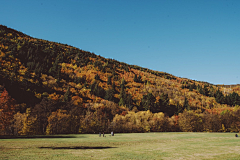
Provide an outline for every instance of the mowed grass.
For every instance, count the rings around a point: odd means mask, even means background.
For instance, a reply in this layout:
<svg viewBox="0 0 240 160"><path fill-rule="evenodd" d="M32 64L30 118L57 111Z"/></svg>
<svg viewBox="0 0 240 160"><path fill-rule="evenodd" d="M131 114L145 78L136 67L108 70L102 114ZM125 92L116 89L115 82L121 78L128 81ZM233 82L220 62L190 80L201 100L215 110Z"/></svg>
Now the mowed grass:
<svg viewBox="0 0 240 160"><path fill-rule="evenodd" d="M184 132L170 133L165 133L162 132L158 133L142 133L116 134L112 138L109 133L104 135L107 137L100 137L96 134L61 135L53 136L42 136L8 139L0 139L0 159L76 159L153 159L219 159L240 159L240 137L234 137L235 133L188 133Z"/></svg>

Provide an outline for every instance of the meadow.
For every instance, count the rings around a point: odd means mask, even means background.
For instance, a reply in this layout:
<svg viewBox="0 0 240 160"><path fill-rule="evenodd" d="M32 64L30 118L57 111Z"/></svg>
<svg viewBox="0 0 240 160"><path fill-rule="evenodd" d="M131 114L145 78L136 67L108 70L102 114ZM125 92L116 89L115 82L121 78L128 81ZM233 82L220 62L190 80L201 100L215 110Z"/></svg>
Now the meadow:
<svg viewBox="0 0 240 160"><path fill-rule="evenodd" d="M157 133L122 133L124 134L116 133L113 137L109 134L105 134L106 137L101 137L97 134L79 134L46 136L10 137L0 137L0 159L69 159L192 159L240 159L240 137L235 137L235 133L200 133L178 132L159 132Z"/></svg>

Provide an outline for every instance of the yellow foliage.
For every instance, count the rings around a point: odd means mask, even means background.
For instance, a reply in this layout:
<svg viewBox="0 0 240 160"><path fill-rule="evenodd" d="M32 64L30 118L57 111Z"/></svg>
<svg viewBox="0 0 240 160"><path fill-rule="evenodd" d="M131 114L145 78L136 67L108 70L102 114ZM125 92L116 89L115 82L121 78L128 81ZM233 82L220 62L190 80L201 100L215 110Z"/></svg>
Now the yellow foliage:
<svg viewBox="0 0 240 160"><path fill-rule="evenodd" d="M35 95L39 100L41 98L42 94L40 93L36 93Z"/></svg>
<svg viewBox="0 0 240 160"><path fill-rule="evenodd" d="M60 96L56 94L56 92L54 92L54 93L49 95L49 99L50 98L54 100L58 100Z"/></svg>
<svg viewBox="0 0 240 160"><path fill-rule="evenodd" d="M48 84L47 81L43 81L42 83L43 85L47 85Z"/></svg>
<svg viewBox="0 0 240 160"><path fill-rule="evenodd" d="M80 83L76 85L75 88L80 89L82 88L82 85Z"/></svg>
<svg viewBox="0 0 240 160"><path fill-rule="evenodd" d="M0 51L0 57L2 57L6 54L4 52Z"/></svg>
<svg viewBox="0 0 240 160"><path fill-rule="evenodd" d="M72 67L75 71L77 69L77 65L76 64Z"/></svg>
<svg viewBox="0 0 240 160"><path fill-rule="evenodd" d="M169 104L172 105L176 104L175 103L174 100L170 98L169 100Z"/></svg>

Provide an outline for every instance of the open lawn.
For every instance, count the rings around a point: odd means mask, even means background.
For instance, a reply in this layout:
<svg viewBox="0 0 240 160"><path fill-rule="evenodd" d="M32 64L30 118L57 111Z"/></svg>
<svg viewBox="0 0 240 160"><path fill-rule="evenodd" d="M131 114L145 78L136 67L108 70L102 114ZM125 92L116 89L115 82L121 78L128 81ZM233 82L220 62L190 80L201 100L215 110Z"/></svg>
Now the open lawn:
<svg viewBox="0 0 240 160"><path fill-rule="evenodd" d="M76 159L240 159L240 137L235 137L233 133L188 133L184 132L172 133L165 133L162 132L158 133L142 133L116 134L112 138L109 133L104 135L107 137L101 137L97 134L60 135L52 136L38 136L18 138L19 137L11 138L1 137L0 142L0 159Z"/></svg>

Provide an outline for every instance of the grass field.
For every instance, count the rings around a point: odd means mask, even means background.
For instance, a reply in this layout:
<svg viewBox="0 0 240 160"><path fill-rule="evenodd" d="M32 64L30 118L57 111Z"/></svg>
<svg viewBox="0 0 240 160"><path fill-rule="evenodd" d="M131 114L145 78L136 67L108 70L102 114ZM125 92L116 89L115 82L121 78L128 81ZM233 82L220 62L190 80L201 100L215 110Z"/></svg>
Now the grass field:
<svg viewBox="0 0 240 160"><path fill-rule="evenodd" d="M98 134L61 135L51 136L41 136L17 138L10 138L0 139L0 159L76 159L240 159L240 137L236 138L234 133L192 133L181 132L177 133L142 133L120 134L116 134L112 137L108 133L105 138L97 136Z"/></svg>

